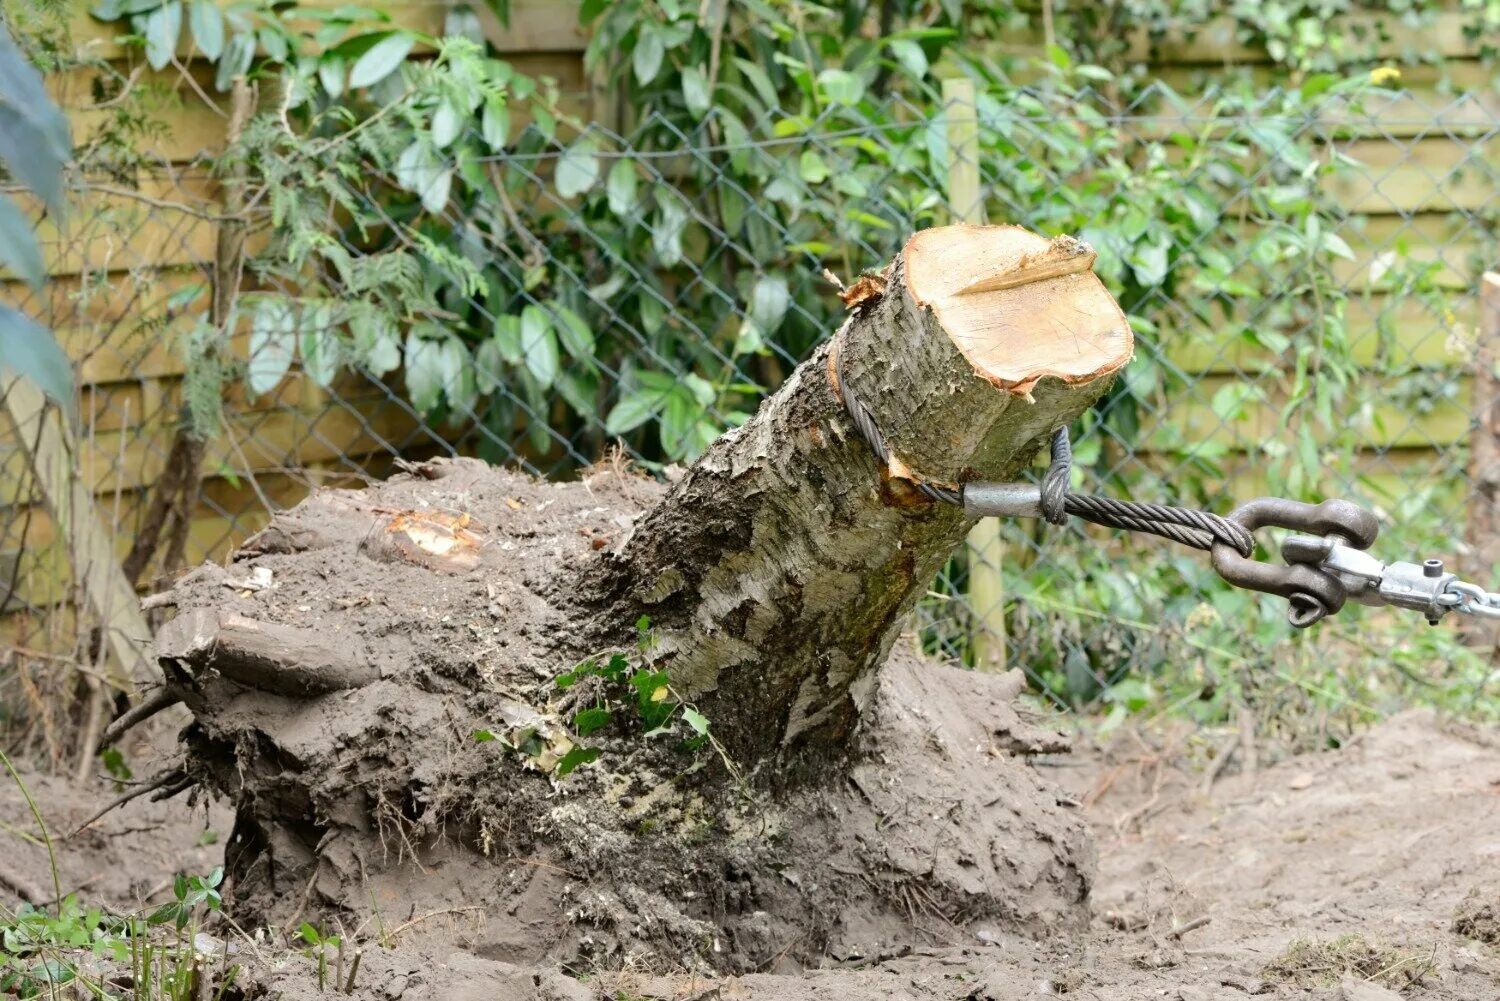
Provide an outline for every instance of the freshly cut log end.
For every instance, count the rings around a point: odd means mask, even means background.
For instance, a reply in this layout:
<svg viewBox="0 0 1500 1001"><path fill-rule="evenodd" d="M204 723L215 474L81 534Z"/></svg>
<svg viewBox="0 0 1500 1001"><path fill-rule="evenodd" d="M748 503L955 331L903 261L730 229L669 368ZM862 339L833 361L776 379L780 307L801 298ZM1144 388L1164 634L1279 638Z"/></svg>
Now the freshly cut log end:
<svg viewBox="0 0 1500 1001"><path fill-rule="evenodd" d="M1043 377L1053 377L1070 384L1086 383L1114 374L1133 356L1133 337L1122 310L1091 270L1096 254L1087 244L1067 235L1050 240L1017 226L979 226L957 225L920 231L909 240L903 253L907 290L914 303L931 308L942 327L979 375L995 386L1026 397Z"/></svg>

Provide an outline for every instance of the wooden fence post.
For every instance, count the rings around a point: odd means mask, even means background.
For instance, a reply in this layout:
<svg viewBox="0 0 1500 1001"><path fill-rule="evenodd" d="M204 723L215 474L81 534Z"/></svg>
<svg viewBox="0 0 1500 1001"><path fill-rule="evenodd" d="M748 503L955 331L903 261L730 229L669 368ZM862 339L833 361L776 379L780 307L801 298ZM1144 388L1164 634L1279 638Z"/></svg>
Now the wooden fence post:
<svg viewBox="0 0 1500 1001"><path fill-rule="evenodd" d="M77 467L78 450L67 421L34 384L22 377L10 375L0 385L0 397L56 526L57 534L67 547L77 589L100 625L111 684L125 691L159 679L159 673L147 652L152 638L134 590L121 571L110 536L96 508L90 485L84 482Z"/></svg>
<svg viewBox="0 0 1500 1001"><path fill-rule="evenodd" d="M1007 670L1005 597L1002 573L1004 544L998 519L989 518L981 520L969 533L968 601L974 627L972 639L976 669L987 671ZM979 163L979 141L975 85L969 78L955 78L944 81L943 91L948 157L948 197L952 221L979 225L985 222Z"/></svg>
<svg viewBox="0 0 1500 1001"><path fill-rule="evenodd" d="M1500 273L1488 272L1480 278L1479 311L1472 394L1472 423L1468 477L1471 493L1467 510L1466 540L1468 552L1462 561L1463 573L1480 586L1490 589L1495 566L1500 563L1500 509L1496 506L1500 492L1500 371ZM1495 648L1500 630L1483 620L1465 624L1464 633L1472 645Z"/></svg>

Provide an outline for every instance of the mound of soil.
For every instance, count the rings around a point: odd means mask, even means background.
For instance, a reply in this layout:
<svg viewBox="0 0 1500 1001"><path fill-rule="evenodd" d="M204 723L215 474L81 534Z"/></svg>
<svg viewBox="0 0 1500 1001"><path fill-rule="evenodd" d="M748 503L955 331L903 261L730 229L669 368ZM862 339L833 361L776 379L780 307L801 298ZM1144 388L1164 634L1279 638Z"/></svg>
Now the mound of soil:
<svg viewBox="0 0 1500 1001"><path fill-rule="evenodd" d="M1068 742L1018 701L1022 677L972 674L928 662L901 643L864 697L856 739L835 758L800 759L790 774L745 774L718 744L695 735L685 712L642 726L655 703L629 688L652 671L649 632L640 648L592 649L565 583L602 548L617 545L661 488L623 470L601 470L577 483L554 486L474 461L435 462L366 491L322 490L245 544L227 567L200 567L172 592L178 615L160 631L159 652L195 719L183 735L189 773L234 805L226 900L241 921L280 923L296 918L397 927L426 914L484 912L485 922L462 936L465 948L490 961L737 972L822 961L867 962L977 931L1056 935L1082 929L1095 859L1086 827L1025 758L1065 750ZM618 653L621 675L610 681L592 668L566 688L559 678L586 657L601 666ZM412 946L453 934L435 919L411 927ZM608 725L586 733L578 711L604 708Z"/></svg>
<svg viewBox="0 0 1500 1001"><path fill-rule="evenodd" d="M1204 794L1201 777L1160 744L1086 755L1075 767L1052 768L1097 836L1102 854L1092 922L1078 934L1029 937L986 928L931 930L928 944L903 945L904 955L863 961L816 957L808 969L726 976L595 971L511 963L483 955L489 925L507 920L494 903L480 900L472 909L420 913L385 927L347 931L351 949L363 949L354 1001L493 998L521 1001L748 999L755 1001L841 1001L846 998L1017 1001L1062 995L1113 1001L1232 1001L1271 998L1485 1001L1500 996L1500 952L1453 921L1493 901L1500 858L1500 733L1456 728L1427 713L1409 713L1383 724L1340 751L1294 758L1248 775L1229 776ZM176 800L162 805L133 801L59 848L64 890L81 887L89 900L128 908L163 901L175 871L207 872L223 849L204 833L223 829L230 817ZM319 993L315 965L298 949L243 945L244 997L313 1001ZM27 839L34 825L16 787L0 782L0 870L40 888L50 884L44 850ZM52 830L63 833L85 820L114 789L102 780L80 789L61 779L27 774ZM1371 958L1391 957L1378 969L1366 968Z"/></svg>

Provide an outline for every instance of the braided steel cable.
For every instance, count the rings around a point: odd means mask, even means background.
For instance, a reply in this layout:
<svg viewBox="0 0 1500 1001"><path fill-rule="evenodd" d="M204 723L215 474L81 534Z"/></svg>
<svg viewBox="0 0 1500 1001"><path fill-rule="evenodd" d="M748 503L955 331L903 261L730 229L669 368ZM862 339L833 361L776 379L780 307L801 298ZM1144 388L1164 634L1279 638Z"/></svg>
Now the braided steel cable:
<svg viewBox="0 0 1500 1001"><path fill-rule="evenodd" d="M1067 427L1060 427L1051 438L1051 464L1041 484L1041 505L1044 518L1052 524L1063 524L1068 514L1105 527L1152 534L1201 550L1210 551L1216 541L1227 543L1244 557L1252 556L1255 545L1252 533L1239 523L1210 512L1152 503L1142 503L1071 492L1069 488L1072 453Z"/></svg>

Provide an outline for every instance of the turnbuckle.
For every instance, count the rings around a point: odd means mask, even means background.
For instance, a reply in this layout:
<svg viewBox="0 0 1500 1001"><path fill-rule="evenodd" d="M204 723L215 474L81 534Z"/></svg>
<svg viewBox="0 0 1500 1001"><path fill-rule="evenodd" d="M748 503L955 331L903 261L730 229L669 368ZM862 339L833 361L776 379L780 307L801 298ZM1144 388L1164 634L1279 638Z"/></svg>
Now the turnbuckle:
<svg viewBox="0 0 1500 1001"><path fill-rule="evenodd" d="M1286 552L1287 564L1274 564L1243 556L1226 542L1215 542L1211 549L1213 567L1222 579L1235 586L1285 597L1289 603L1288 621L1296 628L1305 628L1342 609L1350 595L1350 585L1341 574L1323 566L1323 557L1310 559L1314 554L1311 548ZM1330 550L1336 546L1351 552L1361 552L1373 544L1379 533L1379 524L1372 512L1345 500L1329 500L1314 504L1264 496L1243 504L1226 516L1252 533L1263 527L1285 528L1326 541Z"/></svg>

